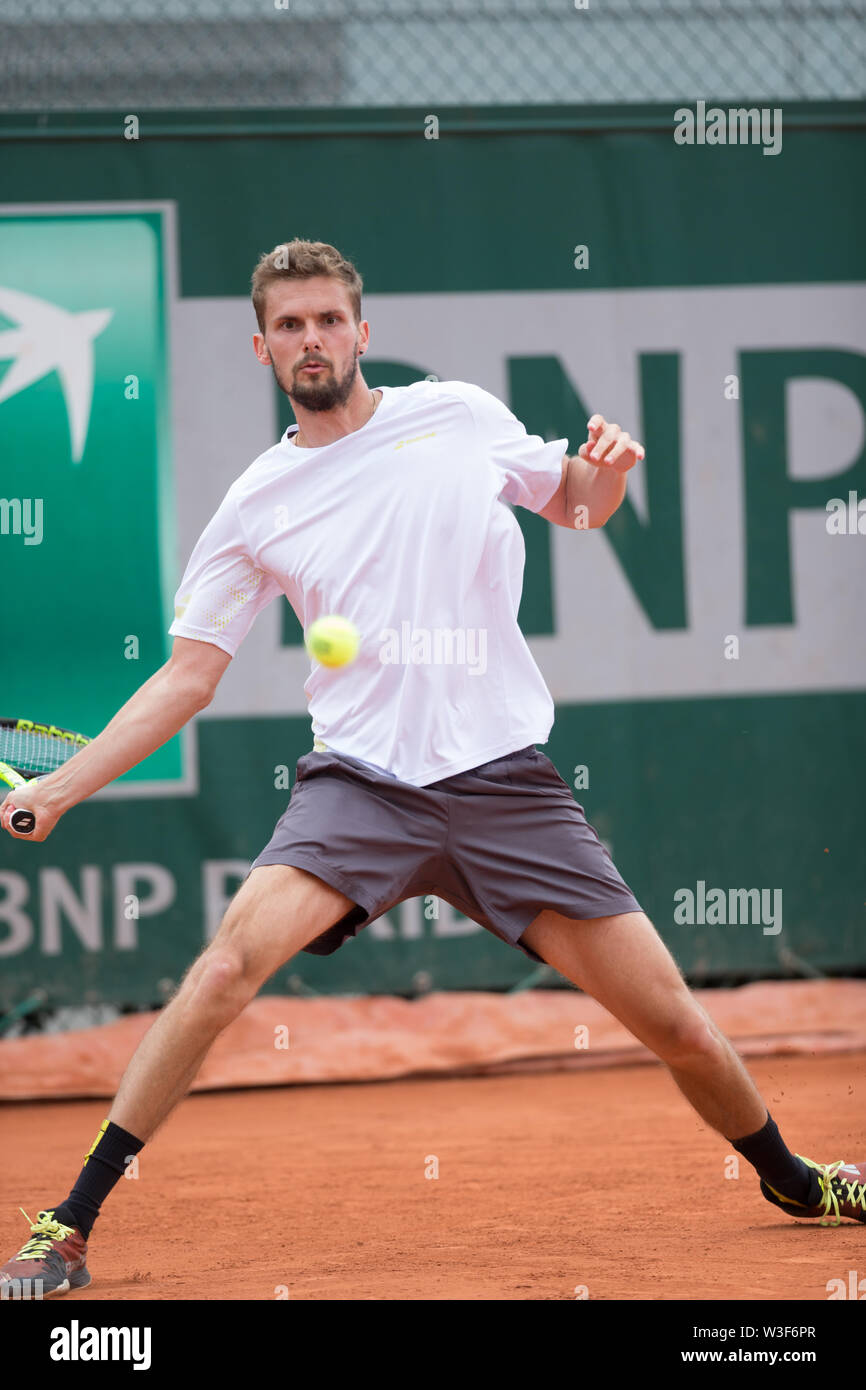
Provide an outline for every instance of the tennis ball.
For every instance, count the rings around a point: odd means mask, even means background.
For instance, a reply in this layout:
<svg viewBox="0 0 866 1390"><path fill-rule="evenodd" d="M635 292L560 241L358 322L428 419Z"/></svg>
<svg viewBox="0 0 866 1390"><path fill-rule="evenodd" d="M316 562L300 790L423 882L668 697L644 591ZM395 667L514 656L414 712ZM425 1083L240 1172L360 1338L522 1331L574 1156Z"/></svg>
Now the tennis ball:
<svg viewBox="0 0 866 1390"><path fill-rule="evenodd" d="M315 621L310 627L305 635L305 645L311 657L328 667L340 667L351 663L357 655L360 642L360 635L353 622L338 615L326 615Z"/></svg>

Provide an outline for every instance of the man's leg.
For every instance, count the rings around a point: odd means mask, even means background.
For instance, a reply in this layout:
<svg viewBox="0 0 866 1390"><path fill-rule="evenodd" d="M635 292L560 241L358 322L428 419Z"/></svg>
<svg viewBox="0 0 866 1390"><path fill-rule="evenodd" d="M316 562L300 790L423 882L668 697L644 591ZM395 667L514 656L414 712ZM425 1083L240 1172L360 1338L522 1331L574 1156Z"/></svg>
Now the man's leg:
<svg viewBox="0 0 866 1390"><path fill-rule="evenodd" d="M302 868L265 864L253 870L231 902L216 936L193 963L172 999L163 1008L137 1048L123 1076L108 1118L145 1142L187 1092L214 1040L255 996L261 987L283 964L352 909L353 901Z"/></svg>
<svg viewBox="0 0 866 1390"><path fill-rule="evenodd" d="M136 1050L124 1074L106 1122L69 1197L55 1209L56 1221L78 1229L86 1240L103 1201L123 1173L126 1158L139 1151L188 1090L215 1038L236 1018L270 976L293 955L343 917L354 906L353 901L303 869L281 865L263 865L253 870L230 904L216 936L191 965L173 998L164 1006Z"/></svg>
<svg viewBox="0 0 866 1390"><path fill-rule="evenodd" d="M688 989L677 966L646 914L634 912L580 922L546 910L534 920L521 940L574 984L593 997L666 1064L674 1080L703 1119L725 1137L734 1138L761 1129L768 1110L734 1049Z"/></svg>
<svg viewBox="0 0 866 1390"><path fill-rule="evenodd" d="M579 922L548 909L535 918L520 940L604 1007L665 1063L678 1087L707 1124L733 1143L767 1180L788 1188L802 1200L810 1194L817 1200L815 1183L808 1168L785 1148L756 1087L735 1049L688 989L677 966L649 919L640 911Z"/></svg>

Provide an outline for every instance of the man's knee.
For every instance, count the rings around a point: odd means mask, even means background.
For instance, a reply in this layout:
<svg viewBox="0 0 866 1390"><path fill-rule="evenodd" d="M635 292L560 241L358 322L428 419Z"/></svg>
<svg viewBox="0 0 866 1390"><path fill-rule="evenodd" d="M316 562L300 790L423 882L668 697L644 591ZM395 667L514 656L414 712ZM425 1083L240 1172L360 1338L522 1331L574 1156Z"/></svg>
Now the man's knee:
<svg viewBox="0 0 866 1390"><path fill-rule="evenodd" d="M237 1015L255 995L260 983L252 979L240 953L236 950L213 943L203 952L192 966L179 991L185 1007L191 1008L206 1016L229 1019Z"/></svg>
<svg viewBox="0 0 866 1390"><path fill-rule="evenodd" d="M719 1058L725 1047L725 1042L717 1027L692 996L688 995L683 1000L678 1001L658 1031L657 1042L654 1049L659 1057L670 1066L685 1068Z"/></svg>

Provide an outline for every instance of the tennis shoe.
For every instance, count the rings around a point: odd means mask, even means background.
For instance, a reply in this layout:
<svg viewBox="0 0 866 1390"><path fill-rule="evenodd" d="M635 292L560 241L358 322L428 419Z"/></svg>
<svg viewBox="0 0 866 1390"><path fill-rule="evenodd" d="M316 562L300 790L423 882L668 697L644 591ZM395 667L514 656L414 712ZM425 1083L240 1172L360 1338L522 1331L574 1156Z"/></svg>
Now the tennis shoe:
<svg viewBox="0 0 866 1390"><path fill-rule="evenodd" d="M56 1220L53 1210L39 1212L35 1222L20 1208L30 1225L31 1235L15 1256L0 1268L0 1299L33 1300L58 1295L88 1286L92 1278L86 1267L87 1243L80 1231Z"/></svg>
<svg viewBox="0 0 866 1390"><path fill-rule="evenodd" d="M840 1226L842 1217L866 1224L866 1164L847 1164L840 1160L831 1164L820 1164L798 1155L809 1167L817 1172L822 1194L819 1204L810 1206L780 1194L762 1179L760 1185L761 1191L766 1199L796 1218L818 1218L821 1225Z"/></svg>

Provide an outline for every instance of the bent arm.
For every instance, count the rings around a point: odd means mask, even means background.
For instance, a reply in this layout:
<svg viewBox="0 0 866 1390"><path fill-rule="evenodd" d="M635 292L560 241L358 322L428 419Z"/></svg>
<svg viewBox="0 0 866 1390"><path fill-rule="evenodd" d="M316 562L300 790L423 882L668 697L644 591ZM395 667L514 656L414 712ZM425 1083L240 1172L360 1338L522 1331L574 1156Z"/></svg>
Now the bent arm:
<svg viewBox="0 0 866 1390"><path fill-rule="evenodd" d="M548 504L539 514L553 524L571 529L593 529L603 526L620 505L626 493L626 474L615 470L595 467L576 455L564 457L561 483Z"/></svg>
<svg viewBox="0 0 866 1390"><path fill-rule="evenodd" d="M644 447L616 424L608 424L603 416L596 414L588 421L588 441L581 445L577 455L563 457L561 482L550 501L539 514L556 525L571 528L586 529L602 527L623 501L626 491L626 473L645 456Z"/></svg>
<svg viewBox="0 0 866 1390"><path fill-rule="evenodd" d="M232 658L228 653L210 643L175 637L171 658L133 694L96 738L77 753L70 761L39 781L39 787L59 816L142 761L176 734L194 714L208 705L224 672Z"/></svg>

